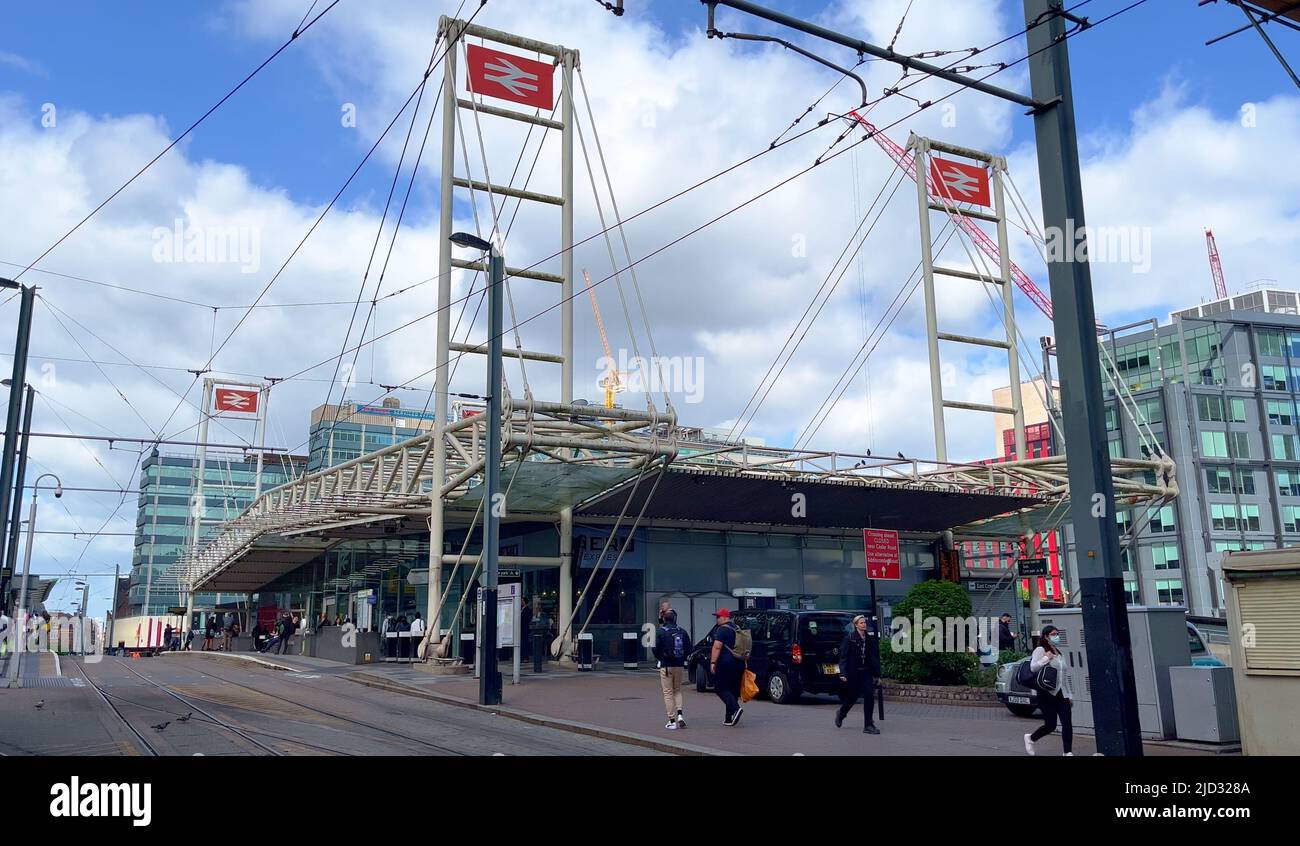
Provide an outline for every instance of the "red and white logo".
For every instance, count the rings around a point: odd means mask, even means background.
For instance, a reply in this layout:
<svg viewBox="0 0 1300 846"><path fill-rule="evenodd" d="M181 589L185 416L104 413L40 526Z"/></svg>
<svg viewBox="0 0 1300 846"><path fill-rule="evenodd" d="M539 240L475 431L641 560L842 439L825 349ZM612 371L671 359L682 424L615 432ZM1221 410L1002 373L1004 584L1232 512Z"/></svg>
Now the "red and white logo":
<svg viewBox="0 0 1300 846"><path fill-rule="evenodd" d="M949 202L970 203L987 207L992 205L991 201L988 172L986 168L942 159L931 159L931 177L937 193Z"/></svg>
<svg viewBox="0 0 1300 846"><path fill-rule="evenodd" d="M468 84L470 92L531 106L548 111L554 107L554 93L553 88L554 66L547 63L536 61L475 45L469 45L467 50Z"/></svg>
<svg viewBox="0 0 1300 846"><path fill-rule="evenodd" d="M258 406L258 392L254 390L246 390L217 387L215 391L214 410L219 411L253 414L257 412Z"/></svg>

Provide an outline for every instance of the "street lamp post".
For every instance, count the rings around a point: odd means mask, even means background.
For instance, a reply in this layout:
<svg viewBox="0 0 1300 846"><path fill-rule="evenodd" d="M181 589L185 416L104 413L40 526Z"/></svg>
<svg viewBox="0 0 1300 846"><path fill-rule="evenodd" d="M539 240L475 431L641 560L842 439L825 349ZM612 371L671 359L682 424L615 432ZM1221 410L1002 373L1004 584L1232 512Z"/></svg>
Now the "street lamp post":
<svg viewBox="0 0 1300 846"><path fill-rule="evenodd" d="M18 449L17 467L13 489L13 501L8 517L9 522L6 548L3 558L4 566L11 572L16 569L21 528L22 501L29 449L34 401L36 391L31 385L27 385L24 395L22 434ZM3 379L0 384L12 388L13 384L12 379ZM6 588L10 579L2 579ZM7 596L7 589L3 595Z"/></svg>
<svg viewBox="0 0 1300 846"><path fill-rule="evenodd" d="M19 657L24 647L27 624L26 604L30 570L30 564L33 544L39 491L42 480L47 477L53 478L56 484L53 490L56 498L61 497L62 493L61 479L54 473L46 473L37 478L33 486L33 495L29 509L27 542L24 554L24 562L20 588L18 605L13 616L15 631L20 635L15 645L15 660L11 660L9 666L9 679L16 679L22 661ZM18 527L14 526L14 531L18 531Z"/></svg>
<svg viewBox="0 0 1300 846"><path fill-rule="evenodd" d="M14 484L14 464L17 451L20 417L22 413L21 388L25 383L31 322L36 288L5 279L0 279L0 288L19 289L21 297L11 381L13 392L8 408L3 449L0 453L0 520L3 524L5 533L9 531L10 498ZM0 573L7 569L12 571L16 562L8 558L8 534L0 538ZM0 581L7 588L7 581L0 577ZM15 526L11 529L16 533L19 529Z"/></svg>
<svg viewBox="0 0 1300 846"><path fill-rule="evenodd" d="M481 250L489 254L489 283L487 294L489 318L487 351L488 357L486 396L486 446L483 501L484 515L483 549L484 573L482 585L483 619L479 650L480 662L480 704L500 704L502 695L502 681L497 659L497 612L499 533L502 508L500 489L502 386L502 342L504 266L503 256L492 243L467 233L454 233L449 240L459 246Z"/></svg>

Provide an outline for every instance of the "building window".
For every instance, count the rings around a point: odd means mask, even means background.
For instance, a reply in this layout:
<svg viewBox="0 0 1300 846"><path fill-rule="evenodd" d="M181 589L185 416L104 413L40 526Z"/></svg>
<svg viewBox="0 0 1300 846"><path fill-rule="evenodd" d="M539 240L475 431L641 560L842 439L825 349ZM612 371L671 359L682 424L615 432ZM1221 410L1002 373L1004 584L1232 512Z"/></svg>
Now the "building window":
<svg viewBox="0 0 1300 846"><path fill-rule="evenodd" d="M1277 471L1277 477L1278 491L1280 495L1287 496L1300 496L1300 472L1292 471Z"/></svg>
<svg viewBox="0 0 1300 846"><path fill-rule="evenodd" d="M1198 419L1203 422L1225 422L1224 403L1222 397L1201 394L1196 396Z"/></svg>
<svg viewBox="0 0 1300 846"><path fill-rule="evenodd" d="M1202 431L1201 436L1202 457L1211 458L1228 458L1227 433L1223 432Z"/></svg>
<svg viewBox="0 0 1300 846"><path fill-rule="evenodd" d="M1259 350L1261 356L1282 357L1284 353L1284 342L1282 330L1262 329L1258 331Z"/></svg>
<svg viewBox="0 0 1300 846"><path fill-rule="evenodd" d="M1228 504L1214 504L1210 506L1212 526L1215 531L1238 531L1238 517L1236 505Z"/></svg>
<svg viewBox="0 0 1300 846"><path fill-rule="evenodd" d="M1108 404L1105 408L1105 425L1106 431L1117 431L1119 428L1119 421L1118 412L1115 406Z"/></svg>
<svg viewBox="0 0 1300 846"><path fill-rule="evenodd" d="M1266 407L1269 422L1274 425L1283 425L1288 426L1294 424L1295 414L1293 400L1286 400L1267 400Z"/></svg>
<svg viewBox="0 0 1300 846"><path fill-rule="evenodd" d="M1230 452L1232 457L1240 459L1247 459L1251 457L1249 438L1249 434L1245 432L1230 432L1229 435Z"/></svg>
<svg viewBox="0 0 1300 846"><path fill-rule="evenodd" d="M1162 580L1156 582L1156 588L1159 605L1183 605L1183 586L1181 580Z"/></svg>
<svg viewBox="0 0 1300 846"><path fill-rule="evenodd" d="M1283 531L1289 533L1296 533L1300 532L1300 506L1284 505L1281 509L1283 524Z"/></svg>
<svg viewBox="0 0 1300 846"><path fill-rule="evenodd" d="M1150 424L1160 423L1163 422L1163 407L1159 396L1154 396L1135 400L1135 405L1138 419Z"/></svg>
<svg viewBox="0 0 1300 846"><path fill-rule="evenodd" d="M1246 422L1246 401L1242 398L1229 398L1229 418L1231 422Z"/></svg>
<svg viewBox="0 0 1300 846"><path fill-rule="evenodd" d="M1172 505L1167 505L1160 508L1151 519L1150 526L1151 533L1171 533L1176 531L1174 509Z"/></svg>
<svg viewBox="0 0 1300 846"><path fill-rule="evenodd" d="M1132 523L1132 516L1130 511L1123 511L1116 514L1116 520L1120 535L1125 535L1130 531Z"/></svg>
<svg viewBox="0 0 1300 846"><path fill-rule="evenodd" d="M1154 569L1161 570L1178 569L1180 565L1178 547L1177 543L1165 543L1154 545L1151 549Z"/></svg>
<svg viewBox="0 0 1300 846"><path fill-rule="evenodd" d="M1275 365L1263 365L1260 369L1262 387L1266 390L1273 390L1284 391L1288 390L1288 374L1286 367Z"/></svg>
<svg viewBox="0 0 1300 846"><path fill-rule="evenodd" d="M1271 436L1272 456L1275 460L1296 460L1300 455L1300 442L1295 434L1275 434Z"/></svg>
<svg viewBox="0 0 1300 846"><path fill-rule="evenodd" d="M1126 596L1126 603L1130 605L1137 605L1139 601L1138 591L1136 582L1126 581L1124 585Z"/></svg>

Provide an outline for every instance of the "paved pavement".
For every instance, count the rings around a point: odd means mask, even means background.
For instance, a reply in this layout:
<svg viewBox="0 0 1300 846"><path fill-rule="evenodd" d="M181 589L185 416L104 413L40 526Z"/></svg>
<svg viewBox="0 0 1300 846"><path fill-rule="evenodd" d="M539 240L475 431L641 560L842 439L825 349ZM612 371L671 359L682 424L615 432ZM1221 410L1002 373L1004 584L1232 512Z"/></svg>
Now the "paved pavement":
<svg viewBox="0 0 1300 846"><path fill-rule="evenodd" d="M302 667L300 672L282 672L225 658L175 655L135 660L109 657L90 663L65 658L61 663L70 686L0 690L0 752L5 754L316 755L658 755L654 750L613 740L531 725L456 706L388 693L343 679L345 665Z"/></svg>
<svg viewBox="0 0 1300 846"><path fill-rule="evenodd" d="M1016 717L1002 707L932 705L885 701L885 720L877 720L881 736L863 734L861 704L838 730L832 724L837 701L830 697L805 696L799 703L778 706L762 699L747 703L739 727L722 726L723 705L714 693L698 693L692 685L683 693L688 729L668 730L658 678L653 670L581 673L563 670L524 676L518 686L505 683L502 702L507 708L613 731L651 737L664 744L688 744L693 748L733 754L816 755L937 755L1024 756L1023 735L1041 724L1039 720ZM360 672L468 703L477 702L477 680L467 676L430 676L400 665L371 665ZM1150 743L1145 747L1148 755L1207 755L1206 750ZM1038 755L1060 755L1062 750L1059 733L1038 743ZM1093 754L1096 749L1093 737L1076 733L1074 748L1076 756Z"/></svg>

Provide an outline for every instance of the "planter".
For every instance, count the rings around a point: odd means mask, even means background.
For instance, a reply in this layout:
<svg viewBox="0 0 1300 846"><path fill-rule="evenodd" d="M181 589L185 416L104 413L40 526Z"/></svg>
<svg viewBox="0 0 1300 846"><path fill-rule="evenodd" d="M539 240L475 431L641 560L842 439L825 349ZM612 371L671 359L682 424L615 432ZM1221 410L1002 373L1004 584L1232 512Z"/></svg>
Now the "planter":
<svg viewBox="0 0 1300 846"><path fill-rule="evenodd" d="M1000 707L1001 705L993 689L962 686L947 686L912 684L902 684L886 679L881 684L885 697L890 700L923 704Z"/></svg>

